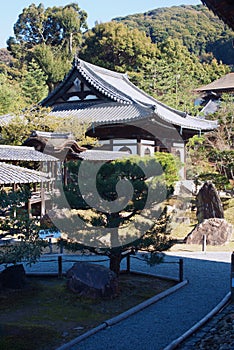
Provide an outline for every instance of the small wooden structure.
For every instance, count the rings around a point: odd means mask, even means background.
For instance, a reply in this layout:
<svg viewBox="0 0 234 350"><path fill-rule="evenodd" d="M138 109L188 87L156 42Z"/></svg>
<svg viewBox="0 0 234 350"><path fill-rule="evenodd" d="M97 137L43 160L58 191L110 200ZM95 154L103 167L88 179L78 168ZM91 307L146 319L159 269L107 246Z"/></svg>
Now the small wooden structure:
<svg viewBox="0 0 234 350"><path fill-rule="evenodd" d="M227 94L234 95L234 72L231 72L220 78L206 85L200 87L194 90L194 92L198 93L200 97L200 99L199 97L200 105L204 107L201 111L204 115L211 114L212 114L218 110L220 103L223 94Z"/></svg>
<svg viewBox="0 0 234 350"><path fill-rule="evenodd" d="M58 163L58 159L52 156L44 154L35 150L33 147L16 146L4 145L0 145L0 187L11 187L14 191L23 184L27 184L32 187L32 194L27 204L28 210L30 214L33 206L40 206L40 214L42 217L45 213L45 201L49 199L49 195L53 188L53 183L57 175Z"/></svg>
<svg viewBox="0 0 234 350"><path fill-rule="evenodd" d="M67 173L67 167L63 165L68 161L73 161L80 160L96 162L107 162L123 158L129 155L129 153L123 152L114 152L102 150L88 150L87 148L79 146L79 145L74 139L72 133L53 133L49 132L33 131L28 139L23 144L31 147L35 147L38 151L51 155L56 156L56 158L60 160L61 164L61 177L63 184L67 185L68 174Z"/></svg>

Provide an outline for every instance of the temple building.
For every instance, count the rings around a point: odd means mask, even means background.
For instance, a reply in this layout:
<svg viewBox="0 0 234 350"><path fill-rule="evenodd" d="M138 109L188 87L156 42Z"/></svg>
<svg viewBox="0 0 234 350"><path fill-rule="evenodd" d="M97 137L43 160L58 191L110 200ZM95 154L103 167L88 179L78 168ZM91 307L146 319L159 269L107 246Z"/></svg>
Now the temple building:
<svg viewBox="0 0 234 350"><path fill-rule="evenodd" d="M217 128L217 122L203 119L205 118L193 117L184 112L172 108L158 101L154 98L141 90L129 81L127 74L119 73L97 66L76 58L73 63L73 67L60 85L45 98L41 103L42 106L51 108L50 116L72 117L78 122L89 126L87 136L96 137L102 146L102 150L111 151L124 151L131 154L146 155L151 155L156 151L162 151L171 152L179 156L181 161L185 163L185 156L184 145L189 138L196 134L200 134Z"/></svg>
<svg viewBox="0 0 234 350"><path fill-rule="evenodd" d="M229 94L234 96L234 72L231 72L220 78L206 85L200 87L194 90L194 92L198 93L200 97L199 98L200 102L198 103L204 107L201 111L204 115L212 114L218 110L222 97L223 94Z"/></svg>

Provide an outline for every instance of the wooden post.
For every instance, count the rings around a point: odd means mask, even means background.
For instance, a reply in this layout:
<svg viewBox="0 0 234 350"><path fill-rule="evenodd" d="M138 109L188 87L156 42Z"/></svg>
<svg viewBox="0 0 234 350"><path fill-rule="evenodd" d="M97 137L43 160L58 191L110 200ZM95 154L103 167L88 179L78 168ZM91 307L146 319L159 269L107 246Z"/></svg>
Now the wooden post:
<svg viewBox="0 0 234 350"><path fill-rule="evenodd" d="M130 273L130 255L127 255L127 273Z"/></svg>
<svg viewBox="0 0 234 350"><path fill-rule="evenodd" d="M179 260L179 281L181 282L183 281L184 273L183 259L181 257Z"/></svg>
<svg viewBox="0 0 234 350"><path fill-rule="evenodd" d="M60 254L58 257L58 278L61 278L62 276L62 257Z"/></svg>
<svg viewBox="0 0 234 350"><path fill-rule="evenodd" d="M231 256L231 303L234 303L234 251Z"/></svg>
<svg viewBox="0 0 234 350"><path fill-rule="evenodd" d="M206 234L203 235L202 247L202 251L206 253L206 243L207 245L206 238Z"/></svg>
<svg viewBox="0 0 234 350"><path fill-rule="evenodd" d="M48 242L50 253L51 255L53 251L52 241L50 237L48 241Z"/></svg>

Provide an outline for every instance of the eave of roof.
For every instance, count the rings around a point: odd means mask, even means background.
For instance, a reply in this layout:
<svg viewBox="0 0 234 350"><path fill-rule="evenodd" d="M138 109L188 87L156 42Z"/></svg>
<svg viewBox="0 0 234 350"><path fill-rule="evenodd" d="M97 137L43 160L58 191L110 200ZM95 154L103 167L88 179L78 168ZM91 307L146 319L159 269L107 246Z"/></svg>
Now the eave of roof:
<svg viewBox="0 0 234 350"><path fill-rule="evenodd" d="M94 161L102 161L106 162L107 161L111 161L124 158L129 157L129 154L127 152L113 151L95 150L87 150L83 152L81 152L78 156L79 158L83 160Z"/></svg>
<svg viewBox="0 0 234 350"><path fill-rule="evenodd" d="M217 121L210 121L200 118L187 115L177 114L173 112L173 109L167 108L162 104L158 104L157 107L150 109L136 103L129 105L122 105L118 103L107 103L99 104L94 103L93 105L89 104L89 106L83 107L79 104L78 106L74 104L72 109L66 109L70 107L66 105L57 106L50 113L50 115L64 117L71 116L76 117L79 122L88 124L92 127L96 127L100 125L116 124L127 123L132 124L139 120L159 118L163 121L182 128L203 131L216 129L218 125Z"/></svg>
<svg viewBox="0 0 234 350"><path fill-rule="evenodd" d="M52 179L50 178L50 174L47 174L43 172L33 170L10 164L7 164L3 162L0 162L0 184L3 185L19 184L32 183L50 182Z"/></svg>
<svg viewBox="0 0 234 350"><path fill-rule="evenodd" d="M1 145L0 146L0 160L3 161L26 161L45 162L49 161L56 162L59 160L56 157L49 155L43 153L35 150L33 147L21 146Z"/></svg>
<svg viewBox="0 0 234 350"><path fill-rule="evenodd" d="M234 90L234 72L230 73L229 73L222 77L208 84L194 90L194 91L198 92L209 91L215 91L220 90L218 91L230 90Z"/></svg>

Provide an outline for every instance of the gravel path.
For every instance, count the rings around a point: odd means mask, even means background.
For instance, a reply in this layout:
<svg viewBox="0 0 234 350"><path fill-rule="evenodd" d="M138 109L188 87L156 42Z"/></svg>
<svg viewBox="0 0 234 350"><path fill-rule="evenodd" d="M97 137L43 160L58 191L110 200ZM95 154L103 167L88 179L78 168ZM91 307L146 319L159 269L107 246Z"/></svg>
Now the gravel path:
<svg viewBox="0 0 234 350"><path fill-rule="evenodd" d="M128 349L141 350L162 350L169 344L184 333L199 321L217 305L230 290L230 269L231 253L202 253L192 253L186 252L179 255L175 253L168 253L164 264L151 268L141 261L136 259L132 259L131 267L135 270L165 275L172 277L178 277L178 264L171 264L171 262L178 262L179 258L183 257L184 261L184 277L189 280L189 283L177 292L165 298L115 325L105 329L75 345L71 346L68 350L124 350ZM72 262L63 262L63 269L65 270L71 266ZM36 264L30 271L37 269L41 269L40 264ZM56 264L51 262L51 271L56 268ZM63 257L63 260L70 259L72 257ZM53 258L49 254L46 259ZM90 258L83 257L89 261Z"/></svg>

